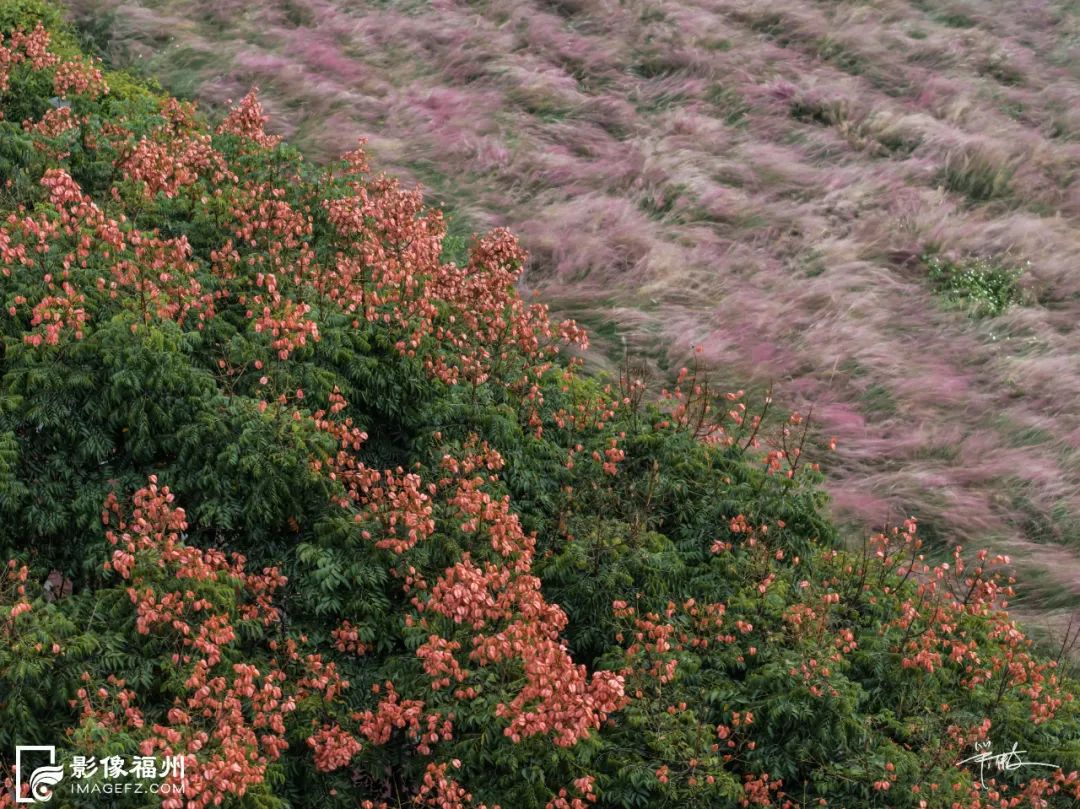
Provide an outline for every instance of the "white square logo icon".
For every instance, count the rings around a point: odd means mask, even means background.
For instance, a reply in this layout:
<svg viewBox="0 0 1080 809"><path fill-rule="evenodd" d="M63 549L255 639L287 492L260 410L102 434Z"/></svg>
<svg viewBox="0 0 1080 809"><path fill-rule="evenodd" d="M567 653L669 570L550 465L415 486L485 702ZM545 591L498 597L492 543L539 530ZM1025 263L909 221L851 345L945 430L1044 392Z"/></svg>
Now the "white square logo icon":
<svg viewBox="0 0 1080 809"><path fill-rule="evenodd" d="M15 802L19 804L47 803L52 798L54 786L64 778L64 765L56 765L56 748L50 745L40 746L16 746L15 755ZM31 760L43 758L42 754L47 754L48 764L31 769L28 780L23 780L24 771L23 758L24 754L31 754L26 757ZM29 787L29 795L22 795L24 783Z"/></svg>

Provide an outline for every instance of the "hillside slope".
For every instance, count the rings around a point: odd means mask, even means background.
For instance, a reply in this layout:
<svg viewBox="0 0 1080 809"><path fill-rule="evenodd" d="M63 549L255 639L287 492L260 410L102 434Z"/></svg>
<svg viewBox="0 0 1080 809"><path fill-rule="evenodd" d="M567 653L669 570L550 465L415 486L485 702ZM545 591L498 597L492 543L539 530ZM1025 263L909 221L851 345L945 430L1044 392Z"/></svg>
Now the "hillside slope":
<svg viewBox="0 0 1080 809"><path fill-rule="evenodd" d="M339 3L317 0L259 2L73 0L76 17L92 26L106 52L144 67L173 90L218 105L258 84L276 125L312 157L329 157L366 135L375 164L421 181L467 226L511 225L533 257L524 283L560 309L593 326L617 354L620 335L665 366L679 367L692 343L737 386L774 384L778 398L804 413L812 403L823 435L840 439L828 481L838 512L862 526L917 514L936 541L993 541L1029 573L1028 606L1042 611L1075 605L1080 592L1080 331L1080 237L1080 89L1077 10L1074 2L977 3L954 0L759 3L736 0L603 0ZM976 318L966 308L972 300L992 303ZM1015 294L1009 285L1012 270L1024 270Z"/></svg>
<svg viewBox="0 0 1080 809"><path fill-rule="evenodd" d="M362 149L318 167L268 131L259 99L250 93L212 125L194 108L86 59L47 2L0 0L0 561L0 809L12 809L19 746L54 746L57 759L21 781L34 798L59 807L301 809L496 809L709 809L750 806L951 809L1072 807L1080 797L1080 703L1062 651L1038 649L1009 616L1008 559L983 551L927 561L914 519L844 550L828 517L801 416L759 426L738 393L720 394L689 368L659 402L631 375L606 384L583 374L566 349L586 345L585 332L521 298L515 285L527 257L511 233L497 228L470 243L461 262L445 260L444 217L394 180L371 174ZM107 789L150 779L142 768L125 782L104 762L136 757L152 758L160 793ZM1020 750L1030 765L993 773L971 759L988 748Z"/></svg>

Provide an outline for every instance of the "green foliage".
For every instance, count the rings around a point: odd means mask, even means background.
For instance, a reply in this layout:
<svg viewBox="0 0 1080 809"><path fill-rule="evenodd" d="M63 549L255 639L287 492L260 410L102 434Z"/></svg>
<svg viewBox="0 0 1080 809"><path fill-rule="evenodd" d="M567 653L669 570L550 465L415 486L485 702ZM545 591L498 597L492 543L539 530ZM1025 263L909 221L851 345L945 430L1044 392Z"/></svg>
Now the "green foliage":
<svg viewBox="0 0 1080 809"><path fill-rule="evenodd" d="M51 31L63 30L63 19L59 6L44 0L5 0L0 5L0 32L9 33L17 29L31 30L39 22Z"/></svg>
<svg viewBox="0 0 1080 809"><path fill-rule="evenodd" d="M983 257L971 256L955 261L933 253L922 258L928 269L928 277L939 294L948 302L970 309L976 316L995 316L1001 314L1012 305L1021 301L1018 283L1025 269L1021 266L1011 266Z"/></svg>

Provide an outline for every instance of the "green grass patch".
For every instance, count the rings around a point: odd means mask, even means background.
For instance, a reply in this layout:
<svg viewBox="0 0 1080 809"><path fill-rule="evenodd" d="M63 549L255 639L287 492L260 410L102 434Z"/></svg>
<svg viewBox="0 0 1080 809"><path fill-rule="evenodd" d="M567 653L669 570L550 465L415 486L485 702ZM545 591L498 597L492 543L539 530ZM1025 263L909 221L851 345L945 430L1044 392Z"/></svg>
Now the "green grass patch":
<svg viewBox="0 0 1080 809"><path fill-rule="evenodd" d="M975 316L999 316L1012 305L1021 301L1018 282L1023 272L1023 268L977 256L972 256L957 260L952 260L940 255L927 255L922 258L927 267L929 280L939 295L949 303L970 309Z"/></svg>
<svg viewBox="0 0 1080 809"><path fill-rule="evenodd" d="M1021 84L1024 78L1023 73L1013 64L1005 53L998 52L987 55L978 65L978 74L989 76L1004 85L1013 86Z"/></svg>
<svg viewBox="0 0 1080 809"><path fill-rule="evenodd" d="M751 107L739 92L733 88L716 82L706 92L704 99L720 109L724 122L730 126L738 126L744 124Z"/></svg>
<svg viewBox="0 0 1080 809"><path fill-rule="evenodd" d="M891 391L885 386L878 383L871 383L860 397L861 410L868 415L878 417L894 416L897 412L897 405Z"/></svg>
<svg viewBox="0 0 1080 809"><path fill-rule="evenodd" d="M937 22L949 27L963 29L975 27L976 21L971 17L965 13L958 11L947 11L935 15L934 18Z"/></svg>
<svg viewBox="0 0 1080 809"><path fill-rule="evenodd" d="M825 36L817 44L817 55L823 60L843 71L853 75L859 75L866 71L865 59L848 45L837 40L830 36Z"/></svg>
<svg viewBox="0 0 1080 809"><path fill-rule="evenodd" d="M564 120L574 112L574 107L544 88L534 87L518 87L510 89L506 97L529 114L545 122L558 122Z"/></svg>
<svg viewBox="0 0 1080 809"><path fill-rule="evenodd" d="M964 148L948 154L939 176L941 184L950 191L964 195L972 202L979 203L1007 197L1011 194L1011 180L1016 168L1012 161L999 159L977 148Z"/></svg>

